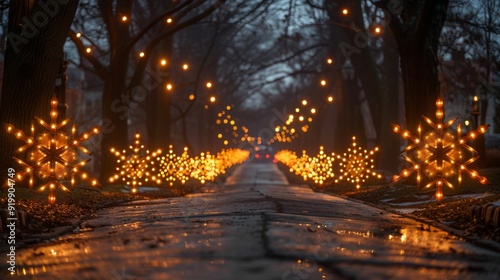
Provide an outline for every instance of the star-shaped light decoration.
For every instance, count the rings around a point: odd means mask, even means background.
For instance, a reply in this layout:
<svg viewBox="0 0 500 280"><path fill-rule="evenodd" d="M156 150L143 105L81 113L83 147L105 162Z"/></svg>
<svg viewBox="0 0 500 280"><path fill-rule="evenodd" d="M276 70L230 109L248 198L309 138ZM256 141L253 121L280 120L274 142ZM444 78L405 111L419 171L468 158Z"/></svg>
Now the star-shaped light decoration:
<svg viewBox="0 0 500 280"><path fill-rule="evenodd" d="M276 160L281 162L287 166L290 167L296 164L298 158L295 152L293 152L289 150L281 150L275 154L275 158Z"/></svg>
<svg viewBox="0 0 500 280"><path fill-rule="evenodd" d="M378 147L376 147L370 151L357 146L356 137L353 138L352 148L348 148L347 152L342 155L338 155L340 170L340 174L339 178L335 180L335 184L345 179L345 180L354 184L359 189L362 183L363 183L371 176L381 179L383 175L377 174L374 170L374 162L373 157L375 153L379 151Z"/></svg>
<svg viewBox="0 0 500 280"><path fill-rule="evenodd" d="M180 155L175 154L173 150L172 146L170 144L168 154L158 159L160 167L158 177L162 178L172 186L175 181L179 180L183 184L188 180L191 172L189 161L188 148L184 148L184 152Z"/></svg>
<svg viewBox="0 0 500 280"><path fill-rule="evenodd" d="M34 177L40 179L43 184L37 191L43 191L48 187L49 193L48 199L50 203L54 203L56 199L54 192L57 187L65 191L69 191L60 181L70 178L71 186L73 189L75 182L75 175L80 175L81 179L89 180L92 186L100 186L97 180L91 177L85 172L80 170L91 158L79 161L78 151L91 156L90 152L80 144L90 139L90 137L99 133L98 126L76 137L76 130L74 124L72 128L71 136L67 136L66 130L71 118L68 118L59 123L57 121L58 114L57 110L58 102L54 97L51 101L50 120L50 124L35 116L36 122L44 131L39 133L35 133L35 125L32 123L30 136L25 135L22 131L9 124L5 125L7 132L14 134L15 137L25 142L25 145L19 148L15 153L22 154L21 158L26 158L24 160L14 156L15 161L25 169L17 174L17 178L22 181L25 176L30 176L29 183L31 189L34 183Z"/></svg>
<svg viewBox="0 0 500 280"><path fill-rule="evenodd" d="M142 152L145 146L140 144L140 134L136 132L135 137L134 146L130 145L129 148L132 152L128 155L126 150L119 151L113 148L109 151L118 158L117 161L118 166L116 167L117 173L113 175L108 179L109 183L113 183L121 178L122 181L131 187L131 192L133 193L137 192L137 187L150 182L157 184L161 183L160 179L156 177L156 165L154 160L163 152L159 149L153 152L148 151Z"/></svg>
<svg viewBox="0 0 500 280"><path fill-rule="evenodd" d="M443 198L443 184L453 189L453 185L446 178L457 176L458 183L462 182L462 172L466 173L472 178L477 180L482 184L487 184L488 180L484 177L480 176L477 171L468 168L467 166L478 159L478 153L466 143L474 139L479 135L485 133L489 125L481 125L475 130L469 131L466 135L462 137L461 124L459 123L457 127L456 136L451 132L451 126L455 123L456 118L450 120L444 124L443 100L438 99L436 102L436 123L434 123L428 118L423 116L426 123L433 129L421 136L421 127L418 128L418 137L413 136L408 130L403 130L399 125L393 125L393 130L411 143L403 150L406 154L403 158L412 166L405 169L398 175L394 175L393 180L396 182L408 177L415 172L417 172L417 182L419 189L423 174L430 182L426 184L426 188L436 185L436 199L439 203Z"/></svg>
<svg viewBox="0 0 500 280"><path fill-rule="evenodd" d="M331 156L330 156L324 152L323 146L321 146L319 153L315 156L308 159L311 165L311 169L309 174L309 178L310 178L317 184L323 185L326 180L334 177L334 172L332 171L333 167L333 163L335 159L333 152Z"/></svg>
<svg viewBox="0 0 500 280"><path fill-rule="evenodd" d="M216 163L215 157L208 152L202 153L194 158L190 159L190 165L192 166L192 170L191 177L198 180L203 184L207 181L213 181L221 172L219 168Z"/></svg>
<svg viewBox="0 0 500 280"><path fill-rule="evenodd" d="M312 165L307 154L305 150L303 150L301 157L298 157L294 164L290 167L290 172L294 172L295 174L301 176L305 182L307 179L311 177L312 169Z"/></svg>

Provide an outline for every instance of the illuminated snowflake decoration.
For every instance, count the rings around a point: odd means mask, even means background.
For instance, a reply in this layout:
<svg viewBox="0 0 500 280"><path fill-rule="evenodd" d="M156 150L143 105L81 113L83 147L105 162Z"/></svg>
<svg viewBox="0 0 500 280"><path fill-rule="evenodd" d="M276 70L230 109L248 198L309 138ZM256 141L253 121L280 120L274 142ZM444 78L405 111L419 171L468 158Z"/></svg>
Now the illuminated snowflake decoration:
<svg viewBox="0 0 500 280"><path fill-rule="evenodd" d="M478 159L478 153L466 143L487 131L488 125L482 125L475 130L469 131L463 138L460 123L457 125L456 137L450 128L455 123L456 118L452 119L445 123L443 123L444 114L442 109L443 107L443 101L439 99L436 102L436 123L434 123L428 118L423 116L426 123L433 129L421 136L421 127L418 128L418 137L413 136L409 131L403 129L397 125L393 125L393 130L404 138L410 142L403 152L407 154L402 157L412 166L403 170L400 174L393 177L395 183L407 177L416 172L418 188L424 176L431 181L424 186L427 188L436 185L436 199L439 203L443 197L443 184L453 189L453 185L446 179L450 177L458 177L458 182L462 182L462 173L466 173L472 178L477 180L482 184L487 184L488 180L484 177L480 176L477 171L468 168L467 166Z"/></svg>
<svg viewBox="0 0 500 280"><path fill-rule="evenodd" d="M206 153L202 153L189 161L193 171L190 176L195 179L199 180L202 184L208 181L213 181L221 172L214 156L208 152Z"/></svg>
<svg viewBox="0 0 500 280"><path fill-rule="evenodd" d="M340 181L345 180L356 185L356 188L360 188L361 184L362 184L371 176L381 179L383 175L377 174L374 170L374 162L373 155L380 150L376 147L370 151L357 146L356 139L354 136L353 139L352 148L348 148L348 151L342 155L338 155L340 170L340 174L339 178L334 181L337 183Z"/></svg>
<svg viewBox="0 0 500 280"><path fill-rule="evenodd" d="M77 137L75 136L76 130L75 126L72 127L71 136L67 136L66 130L71 118L66 119L59 123L57 121L58 114L57 110L58 102L55 98L51 100L50 120L49 124L39 118L35 117L37 124L42 128L43 132L35 133L35 124L32 124L30 136L25 135L22 131L9 124L5 125L7 132L12 133L16 138L25 142L25 145L19 148L15 153L23 155L13 159L25 169L17 174L17 179L22 180L29 175L29 185L32 189L34 182L34 177L36 177L42 182L42 186L37 191L43 191L48 188L49 192L48 201L53 204L56 200L54 192L57 187L67 192L68 190L60 181L70 179L72 189L75 183L75 176L79 175L82 179L89 180L92 186L100 186L97 180L88 176L86 172L81 171L81 168L85 166L89 159L79 161L78 151L91 156L90 152L80 144L90 139L90 137L99 133L98 127L91 128L90 132L86 132Z"/></svg>
<svg viewBox="0 0 500 280"><path fill-rule="evenodd" d="M296 163L298 159L297 154L289 150L281 150L275 154L275 159L281 162L287 166L290 167L296 164Z"/></svg>
<svg viewBox="0 0 500 280"><path fill-rule="evenodd" d="M290 169L290 172L294 172L297 175L301 176L305 182L310 176L312 166L306 151L303 151L301 156L297 158L297 159Z"/></svg>
<svg viewBox="0 0 500 280"><path fill-rule="evenodd" d="M184 148L184 152L180 155L175 154L173 150L172 146L169 146L168 154L158 159L160 167L158 177L162 178L172 186L175 181L179 180L183 184L189 179L191 172L191 167L189 163L190 159L188 153L188 148Z"/></svg>
<svg viewBox="0 0 500 280"><path fill-rule="evenodd" d="M119 180L131 187L131 192L133 193L137 192L137 187L142 186L147 183L151 182L157 184L162 183L156 176L156 165L154 160L163 152L159 149L157 151L151 152L147 150L143 153L144 146L140 142L140 134L136 133L134 144L129 146L130 154L127 154L127 150L118 151L111 147L110 152L118 158L117 161L118 166L116 168L117 173L113 175L108 179L109 183L114 183Z"/></svg>
<svg viewBox="0 0 500 280"><path fill-rule="evenodd" d="M311 169L308 177L312 179L315 183L321 185L326 182L329 178L334 178L334 172L332 171L333 167L333 163L335 159L333 154L330 156L324 152L323 148L321 145L319 153L315 156L309 159Z"/></svg>

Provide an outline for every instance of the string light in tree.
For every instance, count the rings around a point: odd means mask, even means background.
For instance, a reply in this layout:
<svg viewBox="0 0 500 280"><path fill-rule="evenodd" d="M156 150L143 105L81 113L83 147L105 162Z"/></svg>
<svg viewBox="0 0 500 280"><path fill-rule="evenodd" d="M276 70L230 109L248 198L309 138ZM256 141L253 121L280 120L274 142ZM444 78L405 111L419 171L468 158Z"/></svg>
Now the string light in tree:
<svg viewBox="0 0 500 280"><path fill-rule="evenodd" d="M430 131L423 134L420 125L418 128L418 137L414 136L407 130L403 130L399 125L393 125L393 131L399 134L405 139L410 142L403 152L407 155L402 156L411 167L404 169L399 175L395 175L392 179L396 182L408 177L416 172L417 183L419 188L424 176L426 180L431 181L425 185L425 189L436 185L436 199L439 203L443 198L443 185L454 188L452 183L446 178L456 177L459 184L462 180L462 173L466 173L469 177L478 181L482 184L487 184L488 180L484 177L479 175L477 171L466 167L478 159L478 153L466 143L487 131L489 125L481 125L475 130L470 131L464 136L462 136L461 123L457 125L456 136L450 127L456 122L456 118L450 120L444 123L443 101L439 99L436 102L436 124L424 115L423 118L430 128Z"/></svg>
<svg viewBox="0 0 500 280"><path fill-rule="evenodd" d="M88 140L94 135L100 133L97 126L77 137L75 136L76 132L75 125L72 128L70 137L65 131L70 121L70 118L66 119L59 123L57 122L58 112L57 113L58 101L54 97L51 101L50 120L49 124L39 118L35 117L37 123L45 132L35 133L35 124L32 124L31 131L31 136L25 135L23 131L16 129L13 125L7 124L5 126L8 133L12 133L16 138L25 142L25 145L19 148L15 153L20 154L22 159L15 157L13 159L25 169L17 173L17 179L21 181L27 176L29 176L29 187L32 188L34 183L34 177L36 177L42 182L42 186L37 191L43 191L48 188L49 192L48 201L53 204L56 201L55 190L59 188L65 191L69 191L61 182L61 180L70 179L72 189L75 184L75 176L80 175L81 179L89 180L92 186L99 186L98 181L81 170L90 159L78 161L78 151L91 156L90 152L80 144Z"/></svg>
<svg viewBox="0 0 500 280"><path fill-rule="evenodd" d="M166 86L167 91L172 91L173 89L173 85L171 83L167 83Z"/></svg>
<svg viewBox="0 0 500 280"><path fill-rule="evenodd" d="M382 179L382 175L378 174L374 171L374 158L373 160L374 154L379 151L378 147L377 147L370 151L357 146L356 137L353 137L352 140L353 140L352 147L348 148L347 152L342 155L338 155L337 157L339 161L340 171L340 177L334 182L337 183L340 181L345 180L356 185L356 188L360 188L361 184L365 182L370 176L380 179Z"/></svg>
<svg viewBox="0 0 500 280"><path fill-rule="evenodd" d="M140 142L140 135L138 132L135 136L134 146L129 145L130 154L125 150L119 151L114 148L110 148L110 152L117 157L117 165L116 170L117 172L108 179L109 183L114 183L120 180L131 187L131 192L135 193L138 187L148 183L158 184L162 182L156 176L156 165L154 160L163 152L159 149L153 152L147 150L143 153L144 147Z"/></svg>

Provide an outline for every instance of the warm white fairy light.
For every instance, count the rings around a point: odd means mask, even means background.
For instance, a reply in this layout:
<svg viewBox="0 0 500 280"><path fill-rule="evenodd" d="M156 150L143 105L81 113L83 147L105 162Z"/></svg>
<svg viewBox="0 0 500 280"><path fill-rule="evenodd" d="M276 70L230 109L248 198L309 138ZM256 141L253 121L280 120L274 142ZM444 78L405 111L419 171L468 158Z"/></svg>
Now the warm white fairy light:
<svg viewBox="0 0 500 280"><path fill-rule="evenodd" d="M418 137L413 136L408 130L403 130L399 125L393 125L393 131L399 134L405 139L410 142L404 151L406 155L402 157L412 166L405 169L398 175L394 175L393 180L396 182L411 175L416 172L417 183L419 187L421 182L426 179L430 181L425 187L436 186L436 198L438 202L442 200L443 196L443 185L454 188L453 184L446 179L452 177L457 177L458 183L462 182L462 173L465 173L482 184L487 184L488 180L484 177L480 176L476 171L466 167L478 159L478 153L466 143L485 133L489 125L482 125L463 136L460 123L457 125L456 137L451 130L451 126L456 122L456 118L448 121L444 123L443 101L439 99L436 102L436 123L433 123L428 117L422 116L432 130L422 135L422 129L418 126Z"/></svg>
<svg viewBox="0 0 500 280"><path fill-rule="evenodd" d="M159 184L160 180L156 177L157 171L156 164L154 160L163 152L159 149L153 152L146 150L144 153L144 145L141 145L140 140L140 135L138 132L135 136L134 145L129 145L130 154L125 150L119 151L113 148L110 149L110 152L117 157L117 165L116 170L117 172L108 179L109 183L114 183L120 180L131 187L131 192L135 193L138 187L148 183L155 184Z"/></svg>
<svg viewBox="0 0 500 280"><path fill-rule="evenodd" d="M174 182L179 181L183 184L189 179L192 171L189 162L188 148L184 148L183 153L180 155L175 154L173 150L172 146L169 146L169 150L166 155L158 159L159 163L158 176L164 179L164 181L168 182L170 186L173 186Z"/></svg>
<svg viewBox="0 0 500 280"><path fill-rule="evenodd" d="M378 152L378 147L377 147L370 151L357 146L356 137L353 137L352 140L353 140L352 147L348 148L347 152L342 155L338 155L337 158L339 161L340 171L340 175L336 181L334 182L337 183L340 181L345 180L356 185L356 188L360 188L361 184L365 182L367 178L374 177L382 180L382 176L374 171L373 172L374 166L374 159L373 159L375 152Z"/></svg>
<svg viewBox="0 0 500 280"><path fill-rule="evenodd" d="M55 98L51 100L50 124L36 117L37 124L46 132L35 133L35 124L31 128L31 136L27 136L20 130L16 129L13 125L7 124L6 129L8 133L12 133L17 138L25 142L25 145L19 148L15 153L21 154L23 159L14 157L15 161L25 169L17 173L17 179L22 180L29 175L29 187L33 187L35 176L41 181L42 185L38 190L43 192L46 188L50 189L48 198L50 203L54 203L56 199L54 192L57 187L65 191L69 191L60 181L65 179L69 179L73 188L75 184L75 175L79 175L83 180L89 180L92 186L99 186L97 180L91 177L85 172L81 170L90 159L78 161L78 151L88 155L92 154L84 147L81 144L100 132L97 126L77 137L75 136L76 130L75 126L72 127L71 137L65 131L71 119L66 119L59 123L57 121L58 114L57 110L58 102Z"/></svg>

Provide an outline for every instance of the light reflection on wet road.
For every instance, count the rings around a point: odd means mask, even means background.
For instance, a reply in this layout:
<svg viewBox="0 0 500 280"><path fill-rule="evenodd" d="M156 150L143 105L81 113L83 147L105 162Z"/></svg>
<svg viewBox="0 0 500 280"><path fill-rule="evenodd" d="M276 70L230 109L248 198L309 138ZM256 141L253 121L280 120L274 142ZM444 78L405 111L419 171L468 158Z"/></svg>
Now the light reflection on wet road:
<svg viewBox="0 0 500 280"><path fill-rule="evenodd" d="M314 193L308 187L288 185L285 176L272 164L246 163L236 170L221 190L214 189L204 193L178 198L134 202L100 211L97 217L83 223L80 231L63 237L56 241L19 251L16 261L19 275L26 279L500 279L500 255L471 245L438 229L365 205L320 193Z"/></svg>

